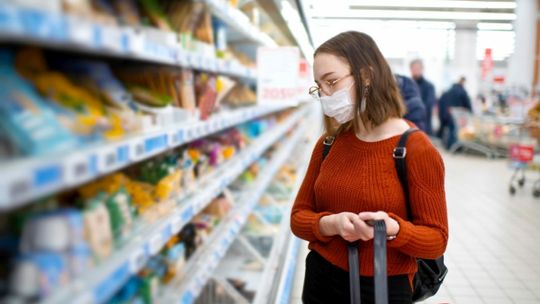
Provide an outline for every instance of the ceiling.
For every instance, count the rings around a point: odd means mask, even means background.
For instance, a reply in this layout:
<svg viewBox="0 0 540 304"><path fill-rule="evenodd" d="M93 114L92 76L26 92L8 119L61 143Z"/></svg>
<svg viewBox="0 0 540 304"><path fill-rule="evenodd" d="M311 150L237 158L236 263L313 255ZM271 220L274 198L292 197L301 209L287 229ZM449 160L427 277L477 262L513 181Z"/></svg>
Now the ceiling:
<svg viewBox="0 0 540 304"><path fill-rule="evenodd" d="M351 19L407 20L430 21L446 21L473 20L483 22L508 23L516 19L514 12L516 5L515 1L503 0L498 1L476 0L339 0L327 1L305 0L311 18L316 19L332 19L336 20Z"/></svg>

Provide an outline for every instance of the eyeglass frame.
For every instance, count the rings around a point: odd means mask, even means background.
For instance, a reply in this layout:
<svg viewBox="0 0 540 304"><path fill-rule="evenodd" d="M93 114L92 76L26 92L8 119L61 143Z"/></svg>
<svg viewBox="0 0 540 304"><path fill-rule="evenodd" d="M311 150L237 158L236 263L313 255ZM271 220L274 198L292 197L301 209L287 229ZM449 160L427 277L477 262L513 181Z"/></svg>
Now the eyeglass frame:
<svg viewBox="0 0 540 304"><path fill-rule="evenodd" d="M321 96L321 92L325 93L322 88L316 85L311 87L310 86L308 93L310 94L309 95L318 100ZM334 86L340 81L350 76L354 76L350 73L342 77L332 81L331 82L327 81L326 82L331 90L333 90ZM328 94L328 96L330 95L332 94Z"/></svg>

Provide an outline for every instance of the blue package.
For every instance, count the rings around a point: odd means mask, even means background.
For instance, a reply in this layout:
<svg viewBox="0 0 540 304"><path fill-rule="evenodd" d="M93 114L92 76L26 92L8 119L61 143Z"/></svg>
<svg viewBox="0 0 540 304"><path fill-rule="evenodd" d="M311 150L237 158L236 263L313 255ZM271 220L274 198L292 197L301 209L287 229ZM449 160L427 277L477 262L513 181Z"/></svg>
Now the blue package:
<svg viewBox="0 0 540 304"><path fill-rule="evenodd" d="M11 283L11 292L18 295L25 293L29 290L35 290L39 294L32 295L43 299L59 288L67 284L69 277L65 261L61 255L52 253L40 252L21 256L16 262L16 267L12 274ZM22 295L28 296L26 293Z"/></svg>
<svg viewBox="0 0 540 304"><path fill-rule="evenodd" d="M18 75L13 66L13 55L10 51L0 49L0 127L21 154L32 156L54 153L64 152L77 146L78 142L76 137L59 123L53 111L49 108L47 103L42 99L31 85Z"/></svg>

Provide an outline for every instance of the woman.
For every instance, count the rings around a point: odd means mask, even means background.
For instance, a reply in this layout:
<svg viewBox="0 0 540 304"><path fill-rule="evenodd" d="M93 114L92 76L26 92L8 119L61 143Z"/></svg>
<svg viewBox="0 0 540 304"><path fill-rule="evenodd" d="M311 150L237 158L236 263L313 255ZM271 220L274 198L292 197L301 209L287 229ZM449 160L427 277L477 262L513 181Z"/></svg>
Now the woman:
<svg viewBox="0 0 540 304"><path fill-rule="evenodd" d="M448 236L448 230L444 183L444 167L441 157L423 132L415 132L408 138L406 163L413 219L407 219L406 202L397 174L392 153L402 133L411 128L413 124L402 119L405 109L392 72L372 38L365 34L357 32L344 32L327 41L316 50L314 57L314 75L317 85L309 91L321 102L325 116L326 135L336 136L328 156L322 161L324 135L316 144L306 175L293 207L291 217L291 226L294 234L308 241L311 250L306 260L306 270L303 297L304 303L346 303L350 302L347 251L347 242L360 240L360 259L361 289L363 303L373 303L373 229L366 222L372 220L384 220L387 228L389 303L411 303L412 289L411 285L416 269L416 258L437 258L445 252Z"/></svg>

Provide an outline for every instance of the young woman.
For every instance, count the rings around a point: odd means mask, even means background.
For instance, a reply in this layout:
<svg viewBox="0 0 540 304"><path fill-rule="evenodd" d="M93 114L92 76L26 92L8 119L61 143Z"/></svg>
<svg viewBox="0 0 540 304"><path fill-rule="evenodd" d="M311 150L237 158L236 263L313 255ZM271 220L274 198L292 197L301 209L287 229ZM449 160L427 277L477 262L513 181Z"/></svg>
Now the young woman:
<svg viewBox="0 0 540 304"><path fill-rule="evenodd" d="M448 229L444 182L444 164L438 152L424 133L415 131L408 139L406 162L412 213L412 218L408 219L405 197L395 167L393 152L401 135L414 125L401 118L406 110L402 101L392 72L372 38L365 34L357 32L344 32L327 41L316 50L314 57L314 76L317 86L310 89L310 93L321 102L325 118L326 135L321 137L313 152L307 173L292 209L291 226L294 234L308 241L311 250L307 258L303 298L304 303L349 303L349 289L347 243L359 240L362 303L372 303L374 290L373 281L373 228L365 222L372 220L384 220L387 226L388 242L388 279L390 303L412 303L412 280L416 271L416 258L438 258L444 253L448 238ZM327 157L322 160L323 142L327 135L335 136L335 140Z"/></svg>

